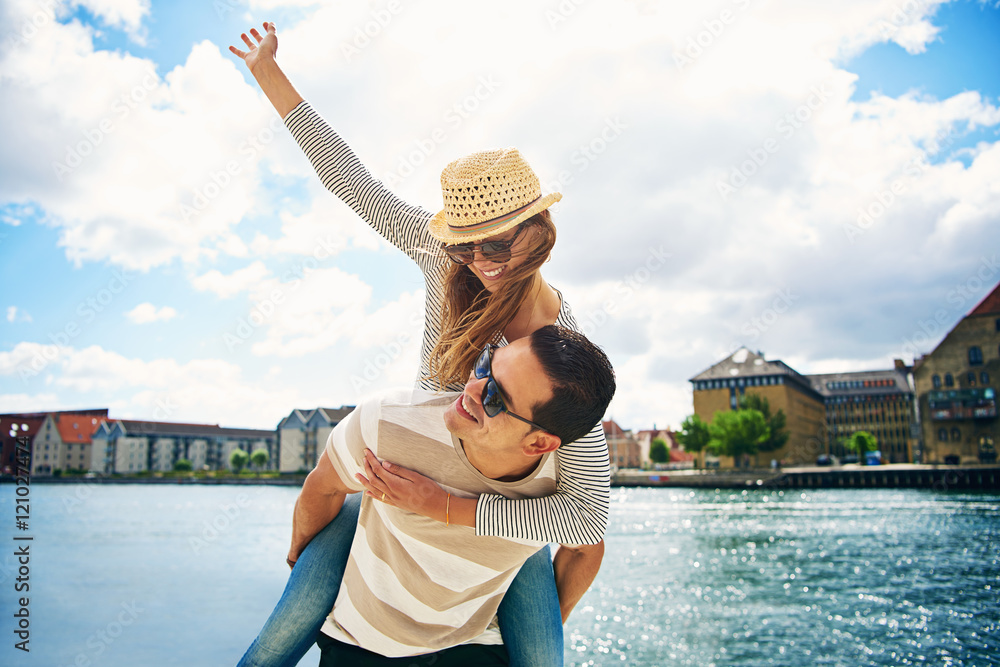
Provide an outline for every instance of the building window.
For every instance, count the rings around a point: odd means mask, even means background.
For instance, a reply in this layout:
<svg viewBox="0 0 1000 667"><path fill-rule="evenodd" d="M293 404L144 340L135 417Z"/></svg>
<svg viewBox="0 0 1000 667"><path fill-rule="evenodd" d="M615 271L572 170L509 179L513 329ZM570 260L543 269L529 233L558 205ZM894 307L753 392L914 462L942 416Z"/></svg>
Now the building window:
<svg viewBox="0 0 1000 667"><path fill-rule="evenodd" d="M935 374L932 378L933 387L936 388L940 388L941 386L941 379L939 375Z"/></svg>
<svg viewBox="0 0 1000 667"><path fill-rule="evenodd" d="M995 327L997 332L1000 332L1000 318L997 318L995 321Z"/></svg>
<svg viewBox="0 0 1000 667"><path fill-rule="evenodd" d="M977 346L971 346L968 351L969 365L981 365L983 362L983 358L981 349Z"/></svg>
<svg viewBox="0 0 1000 667"><path fill-rule="evenodd" d="M951 440L954 442L961 442L961 434L960 430L956 427L951 429Z"/></svg>
<svg viewBox="0 0 1000 667"><path fill-rule="evenodd" d="M937 437L938 441L943 442L947 442L948 438L947 437L947 428L940 428L937 433Z"/></svg>
<svg viewBox="0 0 1000 667"><path fill-rule="evenodd" d="M952 374L948 373L946 373L944 379L944 384L946 387L950 387L954 386L954 382Z"/></svg>
<svg viewBox="0 0 1000 667"><path fill-rule="evenodd" d="M972 387L976 385L976 372L969 372L967 375L967 381L969 386Z"/></svg>
<svg viewBox="0 0 1000 667"><path fill-rule="evenodd" d="M985 385L984 386L989 384L989 376L988 372L984 371L983 370L980 374L980 378L981 384Z"/></svg>

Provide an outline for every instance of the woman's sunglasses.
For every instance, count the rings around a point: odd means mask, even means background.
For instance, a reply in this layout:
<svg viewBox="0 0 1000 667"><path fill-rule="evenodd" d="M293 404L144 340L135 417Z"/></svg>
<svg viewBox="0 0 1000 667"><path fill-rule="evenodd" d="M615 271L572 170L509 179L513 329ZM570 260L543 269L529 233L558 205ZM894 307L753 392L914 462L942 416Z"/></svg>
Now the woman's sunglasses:
<svg viewBox="0 0 1000 667"><path fill-rule="evenodd" d="M491 364L492 352L497 346L488 343L476 363L474 369L474 374L477 379L489 378L482 391L481 402L487 416L492 418L503 412L539 430L549 433L552 432L540 425L510 411L506 405L502 395L500 387L492 375Z"/></svg>
<svg viewBox="0 0 1000 667"><path fill-rule="evenodd" d="M484 242L452 245L442 245L442 249L453 262L462 265L471 264L475 258L475 252L479 252L484 260L499 263L507 262L511 257L511 248L524 228L523 224L518 226L516 232L510 239Z"/></svg>

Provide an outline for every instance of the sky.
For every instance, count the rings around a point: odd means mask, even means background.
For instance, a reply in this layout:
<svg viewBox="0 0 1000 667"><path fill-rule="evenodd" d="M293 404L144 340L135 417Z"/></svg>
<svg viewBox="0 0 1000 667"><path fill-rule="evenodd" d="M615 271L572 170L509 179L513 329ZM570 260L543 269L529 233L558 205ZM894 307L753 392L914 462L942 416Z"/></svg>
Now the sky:
<svg viewBox="0 0 1000 667"><path fill-rule="evenodd" d="M807 374L885 368L930 351L947 331L1000 281L1000 8L996 2L888 0L669 3L656 0L517 0L491 4L440 0L316 3L304 1L4 0L0 13L0 412L109 407L111 416L271 429L294 408L351 406L367 393L415 381L424 288L418 269L326 190L229 45L267 19L278 24L278 61L303 96L334 126L371 170L405 199L435 211L441 207L439 175L446 163L473 151L516 145L538 173L545 190L564 194L552 210L559 237L543 276L563 294L585 332L606 350L617 371L618 391L607 415L626 429L677 427L692 410L691 378L744 345Z"/></svg>

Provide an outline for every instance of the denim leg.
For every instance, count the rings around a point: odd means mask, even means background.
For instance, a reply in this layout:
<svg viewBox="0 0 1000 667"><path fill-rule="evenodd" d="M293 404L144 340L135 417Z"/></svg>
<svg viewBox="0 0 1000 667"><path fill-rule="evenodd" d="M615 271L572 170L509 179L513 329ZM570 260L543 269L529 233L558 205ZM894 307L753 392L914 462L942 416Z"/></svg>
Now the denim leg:
<svg viewBox="0 0 1000 667"><path fill-rule="evenodd" d="M510 667L561 667L564 661L563 627L550 550L547 545L526 561L505 595L498 609L498 618L502 635L510 658Z"/></svg>
<svg viewBox="0 0 1000 667"><path fill-rule="evenodd" d="M297 561L279 601L257 637L236 667L294 667L312 646L319 630L332 609L340 587L356 528L362 494L349 494L337 517L310 542Z"/></svg>

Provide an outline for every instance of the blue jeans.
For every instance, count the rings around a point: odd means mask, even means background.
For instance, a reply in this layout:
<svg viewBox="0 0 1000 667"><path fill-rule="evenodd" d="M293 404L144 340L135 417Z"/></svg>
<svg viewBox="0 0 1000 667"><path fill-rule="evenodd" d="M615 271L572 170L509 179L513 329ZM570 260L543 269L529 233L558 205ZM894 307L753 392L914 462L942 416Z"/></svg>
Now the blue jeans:
<svg viewBox="0 0 1000 667"><path fill-rule="evenodd" d="M295 564L281 598L260 632L239 663L237 667L294 667L314 643L318 632L332 608L338 593L353 539L360 507L361 494L350 494L334 520L310 542ZM512 667L558 667L563 665L563 630L550 552L547 546L528 559L504 596L498 611L499 622Z"/></svg>

